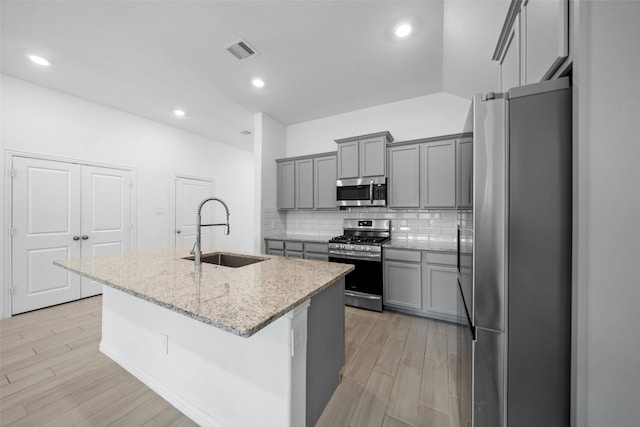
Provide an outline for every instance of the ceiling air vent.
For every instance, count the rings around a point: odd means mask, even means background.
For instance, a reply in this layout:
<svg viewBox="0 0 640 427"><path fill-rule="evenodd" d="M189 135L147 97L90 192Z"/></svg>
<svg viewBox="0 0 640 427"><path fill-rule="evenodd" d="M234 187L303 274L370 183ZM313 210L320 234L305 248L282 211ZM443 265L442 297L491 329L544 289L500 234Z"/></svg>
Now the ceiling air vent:
<svg viewBox="0 0 640 427"><path fill-rule="evenodd" d="M226 46L225 45L225 49L238 59L242 61L255 56L259 54L253 47L251 47L247 41L242 39L233 42Z"/></svg>

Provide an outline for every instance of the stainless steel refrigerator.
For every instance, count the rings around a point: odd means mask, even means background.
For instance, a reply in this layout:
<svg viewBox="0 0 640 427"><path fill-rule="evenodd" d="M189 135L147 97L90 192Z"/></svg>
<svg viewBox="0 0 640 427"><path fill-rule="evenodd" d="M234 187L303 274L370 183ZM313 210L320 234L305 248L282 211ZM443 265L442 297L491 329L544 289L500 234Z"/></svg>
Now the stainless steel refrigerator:
<svg viewBox="0 0 640 427"><path fill-rule="evenodd" d="M563 427L569 425L571 330L571 230L572 183L571 90L569 80L565 78L511 89L508 93L479 95L474 98L474 131L473 267L472 295L465 296L473 342L472 394L474 427Z"/></svg>

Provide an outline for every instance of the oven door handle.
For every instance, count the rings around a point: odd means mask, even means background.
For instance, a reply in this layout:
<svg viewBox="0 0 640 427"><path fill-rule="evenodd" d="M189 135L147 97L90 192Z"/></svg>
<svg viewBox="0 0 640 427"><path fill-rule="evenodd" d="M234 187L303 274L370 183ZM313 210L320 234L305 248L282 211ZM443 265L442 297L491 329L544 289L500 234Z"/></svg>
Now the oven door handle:
<svg viewBox="0 0 640 427"><path fill-rule="evenodd" d="M356 293L349 291L345 291L345 296L357 297L358 298L362 299L379 300L380 296L367 295L362 293Z"/></svg>
<svg viewBox="0 0 640 427"><path fill-rule="evenodd" d="M381 261L381 258L379 254L363 255L352 255L341 253L333 253L329 250L329 258L337 258L354 260L373 261Z"/></svg>

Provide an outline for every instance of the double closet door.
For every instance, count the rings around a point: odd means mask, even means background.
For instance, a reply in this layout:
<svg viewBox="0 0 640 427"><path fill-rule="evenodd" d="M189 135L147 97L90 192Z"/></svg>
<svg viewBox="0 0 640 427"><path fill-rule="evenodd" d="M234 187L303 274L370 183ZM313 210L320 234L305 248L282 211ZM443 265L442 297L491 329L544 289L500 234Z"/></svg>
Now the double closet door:
<svg viewBox="0 0 640 427"><path fill-rule="evenodd" d="M129 252L131 247L131 208L132 180L130 170L117 169L15 156L12 160L12 211L11 270L12 315L102 293L101 284L53 265L53 261L77 258L119 254Z"/></svg>

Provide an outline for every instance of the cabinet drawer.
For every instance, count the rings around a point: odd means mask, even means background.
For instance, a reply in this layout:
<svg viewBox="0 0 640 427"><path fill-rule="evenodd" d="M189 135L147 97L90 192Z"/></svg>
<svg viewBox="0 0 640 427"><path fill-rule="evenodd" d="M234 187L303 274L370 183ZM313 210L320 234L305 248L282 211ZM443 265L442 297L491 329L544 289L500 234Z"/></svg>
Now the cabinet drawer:
<svg viewBox="0 0 640 427"><path fill-rule="evenodd" d="M268 240L267 243L267 249L271 249L282 250L284 249L284 241L270 240Z"/></svg>
<svg viewBox="0 0 640 427"><path fill-rule="evenodd" d="M267 252L268 255L284 256L284 252L283 250L273 249L268 249Z"/></svg>
<svg viewBox="0 0 640 427"><path fill-rule="evenodd" d="M286 251L285 255L288 257L292 258L296 258L303 259L304 257L302 252L290 251Z"/></svg>
<svg viewBox="0 0 640 427"><path fill-rule="evenodd" d="M417 262L417 263L421 262L421 252L419 251L406 250L388 249L384 248L384 255L386 260L392 260L410 262Z"/></svg>
<svg viewBox="0 0 640 427"><path fill-rule="evenodd" d="M286 250L289 251L298 251L302 252L303 250L303 242L299 242L287 241L286 244Z"/></svg>
<svg viewBox="0 0 640 427"><path fill-rule="evenodd" d="M426 262L433 264L443 264L448 265L457 266L457 253L446 254L442 253L426 252Z"/></svg>
<svg viewBox="0 0 640 427"><path fill-rule="evenodd" d="M305 248L306 252L327 253L328 253L328 243L306 243Z"/></svg>

